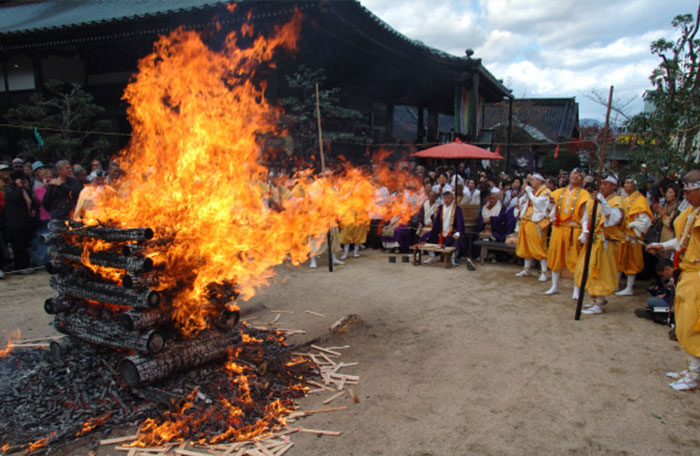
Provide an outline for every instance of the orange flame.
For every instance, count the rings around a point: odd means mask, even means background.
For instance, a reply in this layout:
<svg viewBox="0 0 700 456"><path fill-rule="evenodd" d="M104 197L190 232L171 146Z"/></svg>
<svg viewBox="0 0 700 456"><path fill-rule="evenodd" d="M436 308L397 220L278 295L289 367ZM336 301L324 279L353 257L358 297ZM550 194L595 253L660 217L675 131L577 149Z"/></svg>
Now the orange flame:
<svg viewBox="0 0 700 456"><path fill-rule="evenodd" d="M28 453L31 453L40 448L45 446L49 443L50 439L54 437L56 434L55 432L51 432L49 435L41 439L36 441L29 444L28 449Z"/></svg>
<svg viewBox="0 0 700 456"><path fill-rule="evenodd" d="M83 425L81 429L75 434L75 438L85 434L90 432L96 428L101 425L111 416L113 412L110 412L106 414L98 417L93 417L88 419Z"/></svg>
<svg viewBox="0 0 700 456"><path fill-rule="evenodd" d="M248 46L238 47L239 34L231 31L219 52L209 49L196 32L178 30L156 42L153 53L140 61L139 71L123 96L129 103L128 116L133 128L132 140L120 159L125 175L120 182L118 193L104 192L97 207L87 213L85 222L89 224L104 223L118 227L149 226L156 232L154 241L168 240L167 245L152 248L149 255L156 256L166 269L162 276L175 281L186 276L192 278L174 292L171 301L174 319L183 334L194 334L206 328L212 308L207 301L209 284L235 284L243 299L248 299L273 276L272 268L289 258L295 266L306 260L310 251L309 236L318 237L337 224L367 224L372 212L385 220L399 214L406 221L420 202L407 197L401 184L380 175L374 175L348 166L343 171L313 178L309 172L300 173L290 181L290 191L278 210L271 210L265 202L270 195L267 169L259 163L261 147L259 139L265 133L275 132L274 117L278 111L265 98L266 83L259 76L258 67L273 67L272 59L277 51L294 51L303 20L297 11L289 23L276 27L270 37L258 36ZM254 36L251 25L247 25L241 34L248 42ZM378 204L377 193L380 188L388 195Z"/></svg>
<svg viewBox="0 0 700 456"><path fill-rule="evenodd" d="M256 351L261 348L262 339L250 337L240 345L230 350L229 358L224 367L228 376L227 380L230 385L236 385L236 394L229 397L220 396L216 404L204 407L195 403L199 392L195 389L173 409L156 418L144 421L139 428L138 439L128 446L152 446L174 441L194 440L201 444L245 440L262 436L284 426L286 416L294 411L294 403L291 397L279 399L274 397L271 391L269 395L271 402L263 405L255 403L251 395L251 387L260 388L255 367L239 360L242 350ZM200 438L197 430L201 424L216 420L217 427L224 430L218 434ZM287 389L292 397L298 397L304 394L309 388L300 384L293 384ZM290 379L295 383L298 379L288 374ZM271 333L269 337L278 337ZM284 342L277 339L277 343Z"/></svg>
<svg viewBox="0 0 700 456"><path fill-rule="evenodd" d="M8 342L4 349L0 349L0 358L6 357L12 350L14 346L21 336L21 330L17 329L11 333L8 337Z"/></svg>

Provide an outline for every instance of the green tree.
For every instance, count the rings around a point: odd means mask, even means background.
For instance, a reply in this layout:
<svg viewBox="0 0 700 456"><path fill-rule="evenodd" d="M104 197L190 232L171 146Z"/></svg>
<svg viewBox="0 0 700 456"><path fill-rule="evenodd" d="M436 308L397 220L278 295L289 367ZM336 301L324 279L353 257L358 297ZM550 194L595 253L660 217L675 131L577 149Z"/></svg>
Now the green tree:
<svg viewBox="0 0 700 456"><path fill-rule="evenodd" d="M279 100L284 112L279 119L279 124L282 130L286 130L294 139L294 154L304 154L308 152L315 155L319 149L316 103L316 84L319 84L319 103L322 122L323 142L366 142L366 138L357 133L364 125L365 119L359 111L340 106L340 88L325 88L326 75L324 69L312 69L302 65L296 72L285 77L290 95Z"/></svg>
<svg viewBox="0 0 700 456"><path fill-rule="evenodd" d="M672 24L679 34L679 38L674 41L661 38L651 43L651 52L662 60L653 71L650 77L654 89L647 92L644 98L653 108L635 116L626 125L628 131L636 137L635 147L631 154L632 158L637 165L645 164L650 172L662 175L675 172L680 174L690 169L699 159L697 149L700 145L700 83L698 63L698 56L700 52L700 39L696 38L699 26L700 4L695 17L691 14L678 15L673 19Z"/></svg>
<svg viewBox="0 0 700 456"><path fill-rule="evenodd" d="M58 80L50 80L45 83L45 93L39 92L33 95L29 103L10 108L4 118L12 124L36 128L43 139L43 148L39 144L32 128L22 129L15 143L15 149L20 156L35 157L45 161L54 162L60 159L67 159L73 162L84 162L107 150L110 143L105 135L90 132L95 131L112 131L113 127L110 120L98 118L106 109L94 103L94 97L84 90L80 84L67 85Z"/></svg>

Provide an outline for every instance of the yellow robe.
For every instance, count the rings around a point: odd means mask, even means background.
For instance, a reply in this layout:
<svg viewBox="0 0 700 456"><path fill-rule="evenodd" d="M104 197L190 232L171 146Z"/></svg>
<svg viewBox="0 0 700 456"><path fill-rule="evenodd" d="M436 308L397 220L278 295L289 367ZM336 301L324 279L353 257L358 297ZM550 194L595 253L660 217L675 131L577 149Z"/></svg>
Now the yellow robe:
<svg viewBox="0 0 700 456"><path fill-rule="evenodd" d="M653 215L651 209L645 196L638 192L634 192L623 200L625 211L625 219L624 230L625 238L619 243L616 258L617 269L627 275L633 275L639 273L644 269L643 253L643 248L642 244L645 233L640 237L629 227L629 223L635 220L640 214L645 213L653 220Z"/></svg>
<svg viewBox="0 0 700 456"><path fill-rule="evenodd" d="M340 230L340 244L363 244L366 242L367 236L369 229L369 224L363 225L351 225L343 225Z"/></svg>
<svg viewBox="0 0 700 456"><path fill-rule="evenodd" d="M700 357L700 217L695 217L691 215L696 208L691 206L685 209L676 219L674 223L674 229L679 243L685 227L686 221L695 218L695 222L691 232L687 248L680 261L681 276L677 287L674 301L676 333L679 343L684 350L695 357Z"/></svg>
<svg viewBox="0 0 700 456"><path fill-rule="evenodd" d="M537 222L532 222L532 217L534 210L532 202L530 202L523 217L521 218L516 249L516 255L521 258L533 258L539 261L540 260L547 258L547 230L549 223L549 218L545 217L541 220ZM538 197L552 193L543 185L535 192L535 196Z"/></svg>
<svg viewBox="0 0 700 456"><path fill-rule="evenodd" d="M552 195L556 205L555 212L556 217L553 223L547 256L548 267L554 271L560 271L565 267L573 273L581 250L581 245L578 239L581 233L581 220L585 204L591 199L590 193L584 189L579 187L571 191L568 186L556 190Z"/></svg>
<svg viewBox="0 0 700 456"><path fill-rule="evenodd" d="M605 218L598 207L594 235L589 235L589 242L593 242L586 285L586 291L593 296L607 296L613 293L618 285L617 271L615 257L618 242L624 237L621 226L624 220L624 216L620 223L608 227L604 226ZM578 259L575 270L575 282L577 287L581 286L585 260L585 250L583 249ZM622 197L612 194L607 199L608 205L612 208L618 208L624 212ZM594 199L590 199L586 206L588 221L590 225Z"/></svg>

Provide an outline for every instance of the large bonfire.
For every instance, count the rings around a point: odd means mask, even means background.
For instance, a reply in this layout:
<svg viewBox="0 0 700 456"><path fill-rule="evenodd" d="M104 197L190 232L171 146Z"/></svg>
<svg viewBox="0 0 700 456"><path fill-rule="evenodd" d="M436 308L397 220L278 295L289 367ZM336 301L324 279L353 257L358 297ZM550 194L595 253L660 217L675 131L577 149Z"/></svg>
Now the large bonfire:
<svg viewBox="0 0 700 456"><path fill-rule="evenodd" d="M171 278L159 284L160 289L173 289L174 284L187 277L190 284L172 297L173 317L183 334L195 334L207 327L207 298L213 284L235 284L243 299L253 296L257 288L267 283L273 273L272 267L289 259L295 266L306 260L309 253L309 236L319 236L336 224L367 224L370 212L387 219L397 215L407 218L415 207L415 198L404 197L404 188L392 188L398 195L380 205L375 203L376 190L386 182L398 183L396 176L372 175L350 166L340 173L312 177L308 172L295 176L290 197L284 200L282 210L269 210L265 203L268 169L261 163L259 138L265 133L276 132L274 120L277 108L271 106L264 95L266 87L257 74L259 68L269 68L276 52L294 52L302 21L301 14L296 13L289 23L276 27L270 37L256 36L250 24L228 35L220 51L211 50L196 32L179 30L155 43L154 52L140 61L138 73L125 91L124 98L129 104L128 116L133 128L131 143L118 160L126 173L117 192L104 194L96 209L88 213L87 223L123 227L147 226L153 228L156 239L168 240L166 249L152 248L148 256L168 273L161 276ZM104 275L111 274L106 268L94 268ZM238 46L241 39L250 44Z"/></svg>

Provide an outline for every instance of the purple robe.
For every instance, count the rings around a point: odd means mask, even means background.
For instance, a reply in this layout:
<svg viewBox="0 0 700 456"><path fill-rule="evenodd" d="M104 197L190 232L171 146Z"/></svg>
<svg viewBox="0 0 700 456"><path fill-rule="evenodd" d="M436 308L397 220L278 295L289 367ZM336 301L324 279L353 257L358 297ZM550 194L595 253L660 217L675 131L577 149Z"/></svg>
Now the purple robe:
<svg viewBox="0 0 700 456"><path fill-rule="evenodd" d="M492 216L490 221L491 225L491 231L496 242L504 242L507 234L506 231L506 212L503 206L498 215L494 217ZM476 232L477 232L475 240L478 240L479 233L484 230L486 225L482 216L482 210L480 210L477 219Z"/></svg>
<svg viewBox="0 0 700 456"><path fill-rule="evenodd" d="M399 244L399 249L401 253L407 253L411 249L409 249L412 242L413 230L410 226L404 225L398 225L394 231L394 235L390 237L388 236L381 236L381 242L395 242Z"/></svg>
<svg viewBox="0 0 700 456"><path fill-rule="evenodd" d="M452 235L448 236L443 239L443 245L448 246L456 246L459 253L463 252L465 243L464 228L464 221L462 211L460 206L456 204L453 224L451 230L452 231L461 233L459 239L455 239ZM435 244L439 243L440 235L442 233L443 205L440 205L437 210L433 222L432 230L421 237L421 242L426 242Z"/></svg>

